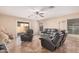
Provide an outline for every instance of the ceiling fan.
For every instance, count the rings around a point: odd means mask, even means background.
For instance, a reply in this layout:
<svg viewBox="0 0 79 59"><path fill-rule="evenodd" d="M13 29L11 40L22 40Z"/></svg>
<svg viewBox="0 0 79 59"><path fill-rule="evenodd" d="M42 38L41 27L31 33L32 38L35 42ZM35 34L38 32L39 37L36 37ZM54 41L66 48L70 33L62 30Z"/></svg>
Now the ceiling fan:
<svg viewBox="0 0 79 59"><path fill-rule="evenodd" d="M43 12L35 11L35 14L41 17L44 17L44 13Z"/></svg>
<svg viewBox="0 0 79 59"><path fill-rule="evenodd" d="M33 9L33 11L34 15L36 15L41 17L45 17L44 16L45 13L42 11L46 11L46 10L54 8L54 6L46 6L44 7L39 10ZM33 15L32 15L31 15L28 17L33 16Z"/></svg>

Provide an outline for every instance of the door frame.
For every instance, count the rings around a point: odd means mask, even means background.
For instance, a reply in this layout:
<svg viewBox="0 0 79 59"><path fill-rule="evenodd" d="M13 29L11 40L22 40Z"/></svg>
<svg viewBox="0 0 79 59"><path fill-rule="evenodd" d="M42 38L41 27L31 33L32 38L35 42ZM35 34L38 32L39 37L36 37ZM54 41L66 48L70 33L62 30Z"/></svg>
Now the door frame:
<svg viewBox="0 0 79 59"><path fill-rule="evenodd" d="M16 21L16 38L17 36L17 28L18 22L22 22L27 23L29 24L29 28L30 28L30 22L29 21L17 20Z"/></svg>

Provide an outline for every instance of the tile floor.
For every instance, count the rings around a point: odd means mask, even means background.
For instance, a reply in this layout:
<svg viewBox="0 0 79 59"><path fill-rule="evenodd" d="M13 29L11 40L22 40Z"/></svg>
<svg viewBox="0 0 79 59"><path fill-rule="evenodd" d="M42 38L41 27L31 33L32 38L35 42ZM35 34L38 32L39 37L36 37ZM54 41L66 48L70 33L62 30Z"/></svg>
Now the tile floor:
<svg viewBox="0 0 79 59"><path fill-rule="evenodd" d="M35 36L34 35L33 40L32 42L26 42L21 44L21 42L19 36L15 42L15 40L13 41L8 45L7 44L7 48L9 52L10 53L48 53L52 52L42 47L41 44L40 40L39 39L38 40L39 36ZM67 37L67 38L63 45L57 49L53 52L51 53L79 53L79 38L69 37Z"/></svg>

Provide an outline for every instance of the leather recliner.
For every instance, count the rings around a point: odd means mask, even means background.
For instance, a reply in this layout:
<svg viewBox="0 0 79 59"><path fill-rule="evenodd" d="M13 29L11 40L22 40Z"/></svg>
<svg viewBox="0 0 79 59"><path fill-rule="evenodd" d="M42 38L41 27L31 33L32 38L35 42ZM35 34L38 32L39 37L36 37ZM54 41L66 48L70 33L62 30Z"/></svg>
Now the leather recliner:
<svg viewBox="0 0 79 59"><path fill-rule="evenodd" d="M8 53L7 49L5 45L6 44L1 44L0 42L0 53Z"/></svg>
<svg viewBox="0 0 79 59"><path fill-rule="evenodd" d="M51 51L53 51L57 48L59 47L64 43L65 39L65 31L64 33L57 31L59 30L53 29L51 33L46 35L44 34L46 34L45 32L42 36L41 34L41 38L38 38L42 41L41 42L42 47L46 48Z"/></svg>
<svg viewBox="0 0 79 59"><path fill-rule="evenodd" d="M21 36L21 41L25 41L23 42L28 41L32 41L33 35L33 31L34 30L30 29L27 31L28 32L22 35Z"/></svg>

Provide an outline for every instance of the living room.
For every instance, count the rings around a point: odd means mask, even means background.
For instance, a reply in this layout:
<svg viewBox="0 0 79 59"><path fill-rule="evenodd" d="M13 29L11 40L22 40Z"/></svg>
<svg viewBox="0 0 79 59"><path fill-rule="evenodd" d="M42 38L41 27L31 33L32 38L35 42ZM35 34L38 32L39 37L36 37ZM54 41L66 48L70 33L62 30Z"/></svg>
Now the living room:
<svg viewBox="0 0 79 59"><path fill-rule="evenodd" d="M1 43L4 43L7 50L7 52L12 53L30 53L28 52L32 53L30 52L43 53L52 53L50 52L59 53L66 53L79 52L79 47L78 49L79 42L78 44L79 40L79 23L78 25L79 19L79 7L73 6L75 7L71 6L63 6L65 7L59 6L18 6L20 7L16 6L14 7L8 6L9 7L5 6L7 7L0 7L0 32L3 34L0 34ZM65 30L65 31L67 34L65 42L63 42L62 46L59 47L54 50L50 47L46 47L46 46L44 47L40 44L42 44L41 40L43 39L40 39L45 37L40 36L44 34L43 31L46 29L57 29L58 31L59 32L63 30ZM23 37L24 33L26 36L26 31L27 33L30 28L32 30L29 32L33 32L32 35L32 39L31 37L30 35L27 36L30 36L30 38L28 39L27 39ZM50 36L49 34L48 37L46 37L47 40L50 40L48 39L47 38ZM3 39L7 39L7 43L6 40L2 41ZM28 41L30 39L31 38L31 40L32 41ZM52 51L50 50L51 48L52 50ZM0 51L3 52L3 51L4 50Z"/></svg>

